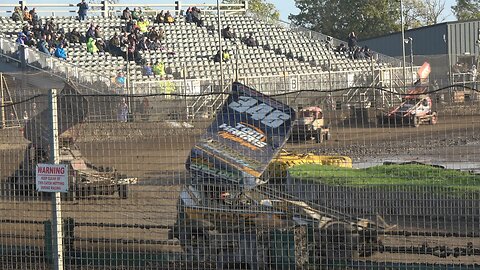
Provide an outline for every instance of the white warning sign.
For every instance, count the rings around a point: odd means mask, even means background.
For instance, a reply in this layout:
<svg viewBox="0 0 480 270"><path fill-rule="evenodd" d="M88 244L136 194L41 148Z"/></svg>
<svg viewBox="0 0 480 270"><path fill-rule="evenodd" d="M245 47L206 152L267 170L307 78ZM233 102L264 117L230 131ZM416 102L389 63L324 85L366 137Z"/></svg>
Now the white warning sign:
<svg viewBox="0 0 480 270"><path fill-rule="evenodd" d="M63 164L37 164L36 169L36 190L42 192L68 192L68 169L67 165Z"/></svg>

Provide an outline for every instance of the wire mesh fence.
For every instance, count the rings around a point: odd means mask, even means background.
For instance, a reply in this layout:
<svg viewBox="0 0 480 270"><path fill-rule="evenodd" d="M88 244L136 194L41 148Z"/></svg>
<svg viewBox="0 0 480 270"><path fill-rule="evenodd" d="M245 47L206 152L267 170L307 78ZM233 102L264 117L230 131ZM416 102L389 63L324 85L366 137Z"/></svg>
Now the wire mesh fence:
<svg viewBox="0 0 480 270"><path fill-rule="evenodd" d="M58 158L68 169L69 192L61 194L63 261L65 269L414 269L478 269L480 265L480 239L478 234L480 166L479 127L480 102L478 92L468 86L442 89L420 85L396 96L392 103L382 102L382 95L394 94L386 89L365 85L369 90L352 95L359 98L345 99L345 91L334 89L289 92L290 82L284 83L285 90L266 97L252 89L246 80L244 85L211 83L211 89L186 97L187 89L172 93L158 92L142 95L118 95L101 88L95 92L75 84L58 85ZM52 216L52 193L39 191L37 164L52 163L50 87L38 86L36 74L6 74L2 90L2 128L0 133L0 264L2 269L51 269L54 263L56 233ZM203 104L196 118L187 117L193 101ZM255 89L269 89L269 82L256 81Z"/></svg>

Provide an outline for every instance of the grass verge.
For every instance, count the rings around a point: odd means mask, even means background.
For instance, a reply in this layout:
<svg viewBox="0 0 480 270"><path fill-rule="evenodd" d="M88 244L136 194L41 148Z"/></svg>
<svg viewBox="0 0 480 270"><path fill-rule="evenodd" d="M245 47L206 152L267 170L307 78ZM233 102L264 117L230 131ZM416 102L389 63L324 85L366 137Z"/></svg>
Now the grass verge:
<svg viewBox="0 0 480 270"><path fill-rule="evenodd" d="M462 191L476 192L480 191L480 175L477 175L462 171L450 169L444 169L432 166L415 164L395 165L382 165L362 169L342 168L330 166L324 166L313 164L302 164L289 169L290 175L297 179L302 179L329 185L334 185L358 187L375 186L415 186L444 187Z"/></svg>

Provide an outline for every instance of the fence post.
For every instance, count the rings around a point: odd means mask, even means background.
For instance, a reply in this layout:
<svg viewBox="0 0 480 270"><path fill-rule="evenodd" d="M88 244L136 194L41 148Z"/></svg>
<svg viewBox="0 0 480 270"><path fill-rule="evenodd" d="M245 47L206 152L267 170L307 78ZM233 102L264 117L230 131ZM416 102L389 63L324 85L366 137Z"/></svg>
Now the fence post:
<svg viewBox="0 0 480 270"><path fill-rule="evenodd" d="M59 192L51 192L52 200L51 198L52 210L52 224L51 228L52 236L52 240L53 270L63 270L63 242L62 240L63 236L62 219L61 200L61 196ZM58 127L59 129L58 122L57 99L57 89L51 89L50 94L51 123L50 151L50 160L52 164L59 164L60 160L59 159Z"/></svg>
<svg viewBox="0 0 480 270"><path fill-rule="evenodd" d="M106 1L101 1L101 2L103 5L103 10L102 14L104 18L110 17L109 16L109 2L105 0Z"/></svg>
<svg viewBox="0 0 480 270"><path fill-rule="evenodd" d="M181 1L175 1L175 4L176 16L180 16L182 12L182 10Z"/></svg>
<svg viewBox="0 0 480 270"><path fill-rule="evenodd" d="M26 2L28 1L25 0L20 0L19 3L21 7L22 13L27 4Z"/></svg>

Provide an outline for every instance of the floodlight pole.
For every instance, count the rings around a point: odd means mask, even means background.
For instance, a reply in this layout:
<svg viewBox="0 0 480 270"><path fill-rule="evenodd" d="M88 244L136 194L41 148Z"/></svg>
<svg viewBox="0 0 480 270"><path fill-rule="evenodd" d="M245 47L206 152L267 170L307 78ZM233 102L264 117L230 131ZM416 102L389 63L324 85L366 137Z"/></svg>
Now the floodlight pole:
<svg viewBox="0 0 480 270"><path fill-rule="evenodd" d="M223 57L222 38L221 32L222 28L221 23L220 8L220 4L219 0L217 0L217 9L218 29L218 35L219 41L218 39L219 44L220 56L220 77L221 81L220 84L221 88L220 91L223 91L224 78L223 67Z"/></svg>
<svg viewBox="0 0 480 270"><path fill-rule="evenodd" d="M402 53L402 59L403 79L403 89L405 93L406 87L406 64L405 45L405 36L404 21L404 17L403 0L400 0L401 26Z"/></svg>

